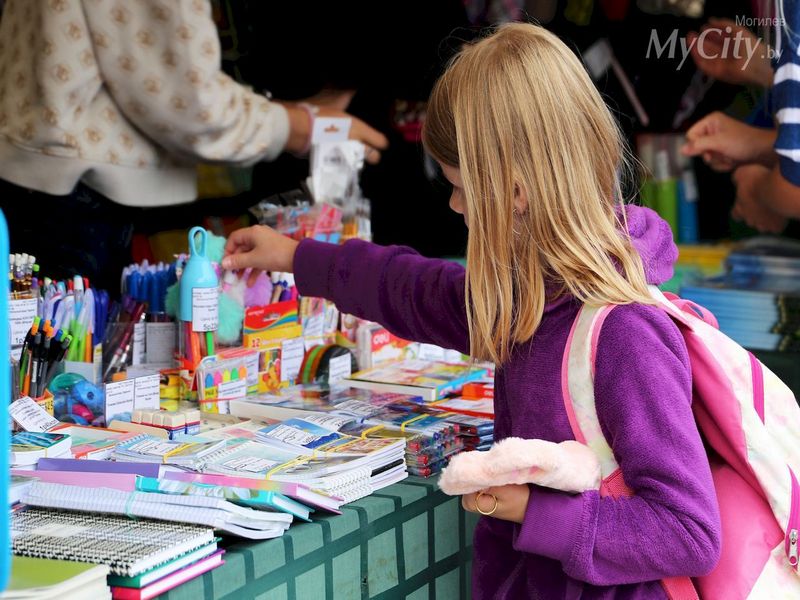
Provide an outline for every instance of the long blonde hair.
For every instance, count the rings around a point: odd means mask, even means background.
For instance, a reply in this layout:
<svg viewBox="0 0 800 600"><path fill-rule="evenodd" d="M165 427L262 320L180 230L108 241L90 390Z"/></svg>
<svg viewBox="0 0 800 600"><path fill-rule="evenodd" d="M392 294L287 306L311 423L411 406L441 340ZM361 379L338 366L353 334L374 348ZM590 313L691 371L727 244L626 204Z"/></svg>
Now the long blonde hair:
<svg viewBox="0 0 800 600"><path fill-rule="evenodd" d="M509 359L514 344L530 340L541 322L546 301L565 292L590 305L650 302L641 261L624 228L624 213L614 210L619 196L618 171L624 169L626 152L619 128L577 57L557 37L540 27L528 24L506 24L481 41L464 47L434 86L422 135L426 149L440 163L460 169L469 225L466 279L467 313L472 357L503 363ZM527 195L527 208L518 215L514 208L515 191Z"/></svg>

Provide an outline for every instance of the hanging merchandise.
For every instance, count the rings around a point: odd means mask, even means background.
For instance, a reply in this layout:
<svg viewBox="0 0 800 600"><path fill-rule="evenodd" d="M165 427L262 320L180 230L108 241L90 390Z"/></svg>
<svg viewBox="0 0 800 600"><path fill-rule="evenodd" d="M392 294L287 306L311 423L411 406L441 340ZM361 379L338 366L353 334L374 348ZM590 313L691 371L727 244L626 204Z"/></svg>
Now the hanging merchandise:
<svg viewBox="0 0 800 600"><path fill-rule="evenodd" d="M608 39L602 37L589 47L582 55L584 62L592 77L596 81L605 75L610 68L616 76L635 112L641 124L645 127L649 125L650 120L635 91L633 85L614 54L613 49Z"/></svg>
<svg viewBox="0 0 800 600"><path fill-rule="evenodd" d="M605 15L608 20L617 21L624 20L627 15L630 5L630 0L600 0L600 3Z"/></svg>
<svg viewBox="0 0 800 600"><path fill-rule="evenodd" d="M658 15L659 14L671 14L680 17L686 17L696 19L703 17L705 9L705 0L637 0L637 5L642 12Z"/></svg>
<svg viewBox="0 0 800 600"><path fill-rule="evenodd" d="M219 281L215 270L207 255L208 233L203 227L195 227L190 230L188 239L191 254L183 270L180 281L180 298L179 315L182 322L179 343L180 354L193 368L197 366L202 358L214 354L216 346L216 334L219 324ZM199 248L197 242L198 236L200 240Z"/></svg>
<svg viewBox="0 0 800 600"><path fill-rule="evenodd" d="M564 13L565 18L576 25L581 26L588 26L590 23L594 7L594 0L568 0Z"/></svg>
<svg viewBox="0 0 800 600"><path fill-rule="evenodd" d="M558 6L558 0L526 0L524 8L525 15L541 25L545 25L549 23L555 18Z"/></svg>

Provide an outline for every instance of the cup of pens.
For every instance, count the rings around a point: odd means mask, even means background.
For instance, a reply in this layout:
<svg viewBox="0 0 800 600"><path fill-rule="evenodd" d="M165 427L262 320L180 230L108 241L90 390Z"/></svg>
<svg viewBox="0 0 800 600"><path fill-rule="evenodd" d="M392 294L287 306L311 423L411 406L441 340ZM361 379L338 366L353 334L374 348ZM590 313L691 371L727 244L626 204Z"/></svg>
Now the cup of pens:
<svg viewBox="0 0 800 600"><path fill-rule="evenodd" d="M180 295L179 313L180 319L179 352L184 364L194 370L203 358L216 353L217 342L216 335L219 319L219 282L217 274L207 255L207 231L201 227L195 227L190 230L188 239L190 252L190 256L183 270L180 280Z"/></svg>

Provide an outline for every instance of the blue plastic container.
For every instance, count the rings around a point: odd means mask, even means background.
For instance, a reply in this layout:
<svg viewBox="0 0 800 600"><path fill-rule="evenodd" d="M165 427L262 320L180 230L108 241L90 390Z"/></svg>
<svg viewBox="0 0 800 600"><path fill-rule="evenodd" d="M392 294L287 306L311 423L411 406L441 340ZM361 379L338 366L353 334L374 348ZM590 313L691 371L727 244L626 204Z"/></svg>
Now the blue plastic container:
<svg viewBox="0 0 800 600"><path fill-rule="evenodd" d="M11 388L9 313L8 301L10 292L9 279L5 277L6 285L0 296L0 413L0 424L0 490L0 498L3 504L0 514L0 591L5 590L8 583L11 555L10 551L9 512L8 490L9 486L9 449L8 407L10 402ZM9 238L7 224L4 214L0 210L0 257L7 261L9 256Z"/></svg>
<svg viewBox="0 0 800 600"><path fill-rule="evenodd" d="M203 227L195 227L190 230L188 237L190 256L182 272L180 283L180 297L179 314L181 321L192 322L193 318L193 289L218 288L218 278L210 260L206 255L208 233ZM199 237L200 243L198 247L197 241Z"/></svg>

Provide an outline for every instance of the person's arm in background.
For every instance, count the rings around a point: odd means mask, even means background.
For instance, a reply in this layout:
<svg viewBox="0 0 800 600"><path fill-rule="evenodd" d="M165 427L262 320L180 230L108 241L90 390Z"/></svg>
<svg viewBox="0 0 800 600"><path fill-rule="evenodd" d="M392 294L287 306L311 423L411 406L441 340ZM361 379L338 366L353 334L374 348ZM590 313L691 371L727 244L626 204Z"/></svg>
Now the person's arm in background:
<svg viewBox="0 0 800 600"><path fill-rule="evenodd" d="M737 169L733 177L738 191L734 214L761 231L780 232L785 225L787 218L800 219L800 61L797 32L800 25L800 2L796 0L784 0L781 18L786 20L776 36L778 40L778 58L771 92L777 125L777 135L773 147L778 161L768 169L747 166Z"/></svg>
<svg viewBox="0 0 800 600"><path fill-rule="evenodd" d="M229 236L222 265L224 269L241 271L249 268L268 271L294 272L298 290L303 295L328 298L342 311L381 324L394 334L409 340L434 344L469 354L469 342L465 298L465 269L452 261L424 258L410 248L395 246L386 247L358 240L351 240L340 246L307 239L299 243L265 226L255 226L235 231Z"/></svg>
<svg viewBox="0 0 800 600"><path fill-rule="evenodd" d="M687 39L691 55L697 67L708 76L729 84L754 85L769 88L773 81L773 72L766 48L761 47L764 43L753 32L729 19L711 18L707 24L701 28L700 32L688 32Z"/></svg>
<svg viewBox="0 0 800 600"><path fill-rule="evenodd" d="M261 160L271 160L283 151L301 152L308 146L311 121L309 113L301 107L272 102L236 82L221 71L220 45L209 2L205 0L146 0L112 5L96 0L85 0L87 21L92 32L94 49L103 78L112 96L124 114L146 135L171 152L203 161L248 165ZM386 137L354 117L350 137L378 149L385 147ZM323 109L324 116L350 116L339 110Z"/></svg>

